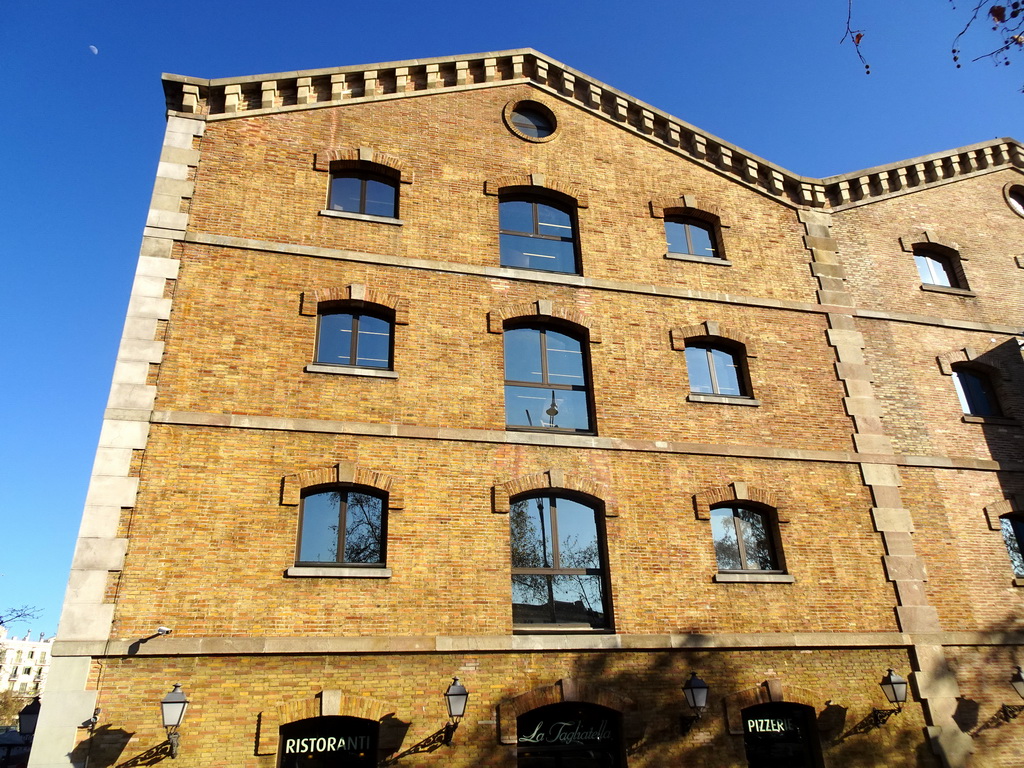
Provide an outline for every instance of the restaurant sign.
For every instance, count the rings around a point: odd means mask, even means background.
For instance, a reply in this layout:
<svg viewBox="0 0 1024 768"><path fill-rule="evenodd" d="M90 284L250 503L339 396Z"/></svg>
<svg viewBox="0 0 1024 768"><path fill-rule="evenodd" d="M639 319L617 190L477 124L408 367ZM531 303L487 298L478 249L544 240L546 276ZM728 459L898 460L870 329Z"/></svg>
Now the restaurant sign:
<svg viewBox="0 0 1024 768"><path fill-rule="evenodd" d="M817 732L815 713L813 707L787 702L776 702L756 705L742 710L744 742L749 768L821 768L821 752Z"/></svg>
<svg viewBox="0 0 1024 768"><path fill-rule="evenodd" d="M326 716L305 719L280 726L280 768L373 768L377 762L379 722L373 720L344 716Z"/></svg>

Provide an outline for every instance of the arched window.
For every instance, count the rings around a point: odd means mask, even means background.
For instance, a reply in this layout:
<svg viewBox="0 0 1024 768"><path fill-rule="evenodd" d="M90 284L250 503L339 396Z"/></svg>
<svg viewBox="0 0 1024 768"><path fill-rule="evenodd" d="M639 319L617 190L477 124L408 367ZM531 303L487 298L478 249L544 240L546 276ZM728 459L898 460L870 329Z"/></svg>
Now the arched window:
<svg viewBox="0 0 1024 768"><path fill-rule="evenodd" d="M519 195L515 196L503 196L499 204L500 262L502 266L572 274L579 272L577 235L574 210L567 205L534 196Z"/></svg>
<svg viewBox="0 0 1024 768"><path fill-rule="evenodd" d="M319 312L319 318L316 351L316 362L320 364L384 369L391 370L393 363L393 313L360 309L344 304L326 304Z"/></svg>
<svg viewBox="0 0 1024 768"><path fill-rule="evenodd" d="M357 486L335 485L314 487L302 495L296 563L300 565L357 565L380 566L385 563L387 508L387 495L373 489Z"/></svg>
<svg viewBox="0 0 1024 768"><path fill-rule="evenodd" d="M965 290L969 289L958 252L952 248L948 248L932 243L927 248L914 246L913 252L916 266L923 286L933 286Z"/></svg>
<svg viewBox="0 0 1024 768"><path fill-rule="evenodd" d="M667 216L664 223L667 244L669 253L711 258L720 258L715 229L709 223L688 217L675 216L671 217Z"/></svg>
<svg viewBox="0 0 1024 768"><path fill-rule="evenodd" d="M506 329L504 335L506 426L517 428L582 432L593 432L593 421L591 417L589 371L584 341L581 336L555 330L547 325L537 324Z"/></svg>
<svg viewBox="0 0 1024 768"><path fill-rule="evenodd" d="M610 627L610 613L607 596L603 519L595 505L566 495L544 494L521 497L513 500L510 510L510 538L512 569L513 624L518 625L572 625L597 629Z"/></svg>
<svg viewBox="0 0 1024 768"><path fill-rule="evenodd" d="M699 340L693 343L686 341L685 356L691 392L728 396L750 397L750 393L743 351L739 347L724 343Z"/></svg>
<svg viewBox="0 0 1024 768"><path fill-rule="evenodd" d="M1003 415L991 378L985 373L970 366L958 364L952 366L952 373L953 381L963 412L968 415L987 417L997 417Z"/></svg>
<svg viewBox="0 0 1024 768"><path fill-rule="evenodd" d="M1018 514L1002 516L1000 522L1002 533L1012 567L1016 577L1024 579L1024 515Z"/></svg>
<svg viewBox="0 0 1024 768"><path fill-rule="evenodd" d="M332 173L330 192L329 209L348 213L389 218L398 218L398 180L379 171L360 166L342 168Z"/></svg>
<svg viewBox="0 0 1024 768"><path fill-rule="evenodd" d="M747 504L731 503L711 508L711 529L719 572L783 572L775 541L775 522L770 510Z"/></svg>

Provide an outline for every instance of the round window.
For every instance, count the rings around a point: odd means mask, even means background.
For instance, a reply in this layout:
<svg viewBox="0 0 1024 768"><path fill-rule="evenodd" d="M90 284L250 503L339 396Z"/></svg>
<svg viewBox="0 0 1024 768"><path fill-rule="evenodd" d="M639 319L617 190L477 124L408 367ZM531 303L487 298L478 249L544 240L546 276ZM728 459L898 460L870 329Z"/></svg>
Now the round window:
<svg viewBox="0 0 1024 768"><path fill-rule="evenodd" d="M1024 218L1024 186L1019 185L1009 184L1004 190L1004 192L1007 202L1013 211Z"/></svg>
<svg viewBox="0 0 1024 768"><path fill-rule="evenodd" d="M535 101L521 101L508 103L503 111L506 124L514 134L528 141L541 142L548 141L555 137L557 130L557 121L554 114L547 106Z"/></svg>

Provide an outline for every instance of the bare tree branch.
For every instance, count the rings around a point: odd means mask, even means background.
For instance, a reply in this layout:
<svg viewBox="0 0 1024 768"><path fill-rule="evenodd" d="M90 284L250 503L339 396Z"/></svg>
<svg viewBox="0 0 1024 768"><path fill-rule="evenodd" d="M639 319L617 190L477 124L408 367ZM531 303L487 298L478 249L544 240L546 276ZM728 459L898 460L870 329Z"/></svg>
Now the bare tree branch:
<svg viewBox="0 0 1024 768"><path fill-rule="evenodd" d="M840 41L840 45L849 38L854 46L856 52L862 64L864 64L866 74L870 74L870 66L863 55L860 47L865 33L861 30L856 30L852 28L853 0L848 0L848 14L846 22L846 29L843 37Z"/></svg>
<svg viewBox="0 0 1024 768"><path fill-rule="evenodd" d="M40 612L38 608L33 607L26 605L5 609L0 612L0 626L7 626L16 622L25 621L37 618Z"/></svg>

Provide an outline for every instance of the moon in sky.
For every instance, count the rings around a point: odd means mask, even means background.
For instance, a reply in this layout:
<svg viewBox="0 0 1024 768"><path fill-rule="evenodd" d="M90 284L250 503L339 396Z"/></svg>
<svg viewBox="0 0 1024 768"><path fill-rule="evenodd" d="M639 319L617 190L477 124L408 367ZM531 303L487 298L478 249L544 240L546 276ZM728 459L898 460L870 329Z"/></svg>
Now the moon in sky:
<svg viewBox="0 0 1024 768"><path fill-rule="evenodd" d="M94 55L98 53L98 49L95 45L91 45L90 44L89 49Z"/></svg>

